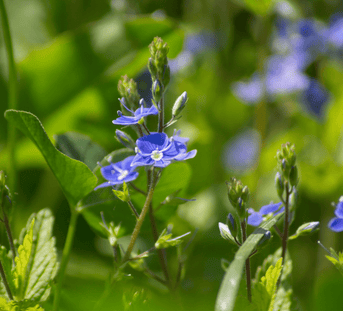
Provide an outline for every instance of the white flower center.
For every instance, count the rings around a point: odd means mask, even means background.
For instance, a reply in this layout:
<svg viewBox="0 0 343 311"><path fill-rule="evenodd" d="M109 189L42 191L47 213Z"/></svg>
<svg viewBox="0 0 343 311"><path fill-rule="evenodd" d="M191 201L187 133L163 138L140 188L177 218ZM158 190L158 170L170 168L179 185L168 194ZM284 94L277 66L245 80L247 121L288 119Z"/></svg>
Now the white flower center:
<svg viewBox="0 0 343 311"><path fill-rule="evenodd" d="M163 153L162 152L158 150L154 150L153 152L152 150L151 157L154 161L158 161L162 159L163 155Z"/></svg>
<svg viewBox="0 0 343 311"><path fill-rule="evenodd" d="M129 173L129 171L128 170L125 170L121 171L121 172L118 178L119 181L123 180Z"/></svg>

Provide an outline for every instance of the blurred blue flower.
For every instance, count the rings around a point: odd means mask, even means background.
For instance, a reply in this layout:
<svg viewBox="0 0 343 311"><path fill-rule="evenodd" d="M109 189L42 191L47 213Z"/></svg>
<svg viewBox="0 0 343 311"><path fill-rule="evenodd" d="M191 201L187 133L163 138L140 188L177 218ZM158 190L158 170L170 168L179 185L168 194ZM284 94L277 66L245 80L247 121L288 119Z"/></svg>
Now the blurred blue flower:
<svg viewBox="0 0 343 311"><path fill-rule="evenodd" d="M251 80L246 82L237 82L232 84L232 90L236 97L249 104L257 103L258 102L262 99L263 95L263 83L259 75L255 73L251 78Z"/></svg>
<svg viewBox="0 0 343 311"><path fill-rule="evenodd" d="M126 116L120 111L117 112L119 117L111 122L114 124L119 125L133 125L138 123L142 118L147 116L150 115L157 115L158 111L155 106L151 106L150 108L144 108L145 102L142 98L140 101L140 108L139 108L134 112L128 108L125 104L125 99L123 98L119 100L126 110L130 112L133 116Z"/></svg>
<svg viewBox="0 0 343 311"><path fill-rule="evenodd" d="M222 160L225 167L230 171L234 171L241 174L247 171L254 166L257 161L260 149L260 135L256 130L249 129L235 137L227 143L223 152Z"/></svg>
<svg viewBox="0 0 343 311"><path fill-rule="evenodd" d="M323 86L318 83L315 79L311 79L308 87L304 92L302 98L304 104L307 110L314 115L319 118L322 116L325 106L328 102L330 98L329 94Z"/></svg>
<svg viewBox="0 0 343 311"><path fill-rule="evenodd" d="M109 165L101 168L101 173L103 177L108 181L101 184L94 189L95 190L102 188L116 185L125 182L129 182L134 180L138 177L139 173L134 171L136 167L131 165L134 158L134 156L130 156L122 161L116 163L112 163Z"/></svg>
<svg viewBox="0 0 343 311"><path fill-rule="evenodd" d="M269 95L288 94L296 92L301 91L307 88L309 84L309 79L300 69L302 65L303 59L294 54L286 56L277 55L270 57L267 63L266 90Z"/></svg>
<svg viewBox="0 0 343 311"><path fill-rule="evenodd" d="M280 208L282 204L282 202L281 202L274 204L274 203L264 206L261 207L260 211L256 212L251 208L248 209L249 216L248 219L247 223L250 225L254 226L258 226L262 223L263 219L263 216L265 216L269 214L273 214L276 215L284 211L284 207Z"/></svg>
<svg viewBox="0 0 343 311"><path fill-rule="evenodd" d="M328 224L329 229L330 229L335 232L339 232L343 231L343 201L340 201L337 205L334 213L337 217L334 218L330 220L330 221Z"/></svg>
<svg viewBox="0 0 343 311"><path fill-rule="evenodd" d="M187 149L186 145L177 139L170 138L164 133L152 133L137 139L136 143L137 147L136 151L137 153L132 162L131 166L148 166L165 167L169 165L173 159L179 161L186 160L192 158L196 155L196 150L193 150L187 153Z"/></svg>
<svg viewBox="0 0 343 311"><path fill-rule="evenodd" d="M339 49L343 47L343 17L341 13L332 16L327 33L326 32L328 42L334 46L334 47L339 48Z"/></svg>

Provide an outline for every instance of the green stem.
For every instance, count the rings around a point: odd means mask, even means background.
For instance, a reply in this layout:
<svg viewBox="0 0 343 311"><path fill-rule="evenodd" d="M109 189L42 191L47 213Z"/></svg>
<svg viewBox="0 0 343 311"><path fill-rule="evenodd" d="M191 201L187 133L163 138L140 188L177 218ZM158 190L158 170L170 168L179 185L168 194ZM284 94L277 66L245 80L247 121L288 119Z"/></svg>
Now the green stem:
<svg viewBox="0 0 343 311"><path fill-rule="evenodd" d="M76 229L77 220L79 215L80 214L72 209L71 217L70 221L66 240L65 245L63 251L61 263L59 271L55 293L53 305L53 311L57 311L59 307L61 292L63 282L65 275L66 268L68 263L73 243L75 233Z"/></svg>
<svg viewBox="0 0 343 311"><path fill-rule="evenodd" d="M3 34L8 60L9 73L8 88L8 109L17 109L17 76L14 58L12 42L9 23L7 14L4 2L4 0L0 0L0 12L2 24ZM16 190L16 175L15 154L14 150L16 138L16 128L8 123L8 152L9 156L8 163L8 171L10 188L14 194Z"/></svg>
<svg viewBox="0 0 343 311"><path fill-rule="evenodd" d="M6 276L5 272L4 271L3 266L0 260L0 273L2 281L5 286L6 291L8 296L10 300L13 300L13 296L10 289Z"/></svg>
<svg viewBox="0 0 343 311"><path fill-rule="evenodd" d="M159 109L160 109L158 116L158 132L163 133L164 131L164 93L164 87L161 83L162 93L162 97L160 101ZM159 80L162 81L162 79Z"/></svg>
<svg viewBox="0 0 343 311"><path fill-rule="evenodd" d="M246 282L247 284L247 296L250 303L252 302L251 283L251 275L250 262L250 258L248 258L245 263ZM241 223L242 232L243 236L243 243L245 242L247 238L246 227L246 223L245 218Z"/></svg>
<svg viewBox="0 0 343 311"><path fill-rule="evenodd" d="M287 247L288 236L289 226L289 193L290 195L288 183L286 183L286 190L285 207L284 229L284 231L282 237L283 237L282 242L282 264L284 264L285 260L286 253Z"/></svg>
<svg viewBox="0 0 343 311"><path fill-rule="evenodd" d="M126 262L129 259L134 246L139 234L142 225L144 221L146 215L149 209L149 207L153 197L155 182L153 181L150 185L148 193L142 210L131 237L129 244L122 262Z"/></svg>
<svg viewBox="0 0 343 311"><path fill-rule="evenodd" d="M133 213L137 220L139 219L139 214L135 208L132 202L130 200L127 202Z"/></svg>

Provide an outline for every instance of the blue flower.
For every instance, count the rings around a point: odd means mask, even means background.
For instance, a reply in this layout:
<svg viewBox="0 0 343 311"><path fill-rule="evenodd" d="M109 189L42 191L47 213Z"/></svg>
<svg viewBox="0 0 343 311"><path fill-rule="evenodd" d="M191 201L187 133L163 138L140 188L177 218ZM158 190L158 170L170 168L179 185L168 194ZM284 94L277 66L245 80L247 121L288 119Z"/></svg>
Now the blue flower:
<svg viewBox="0 0 343 311"><path fill-rule="evenodd" d="M328 224L329 229L330 229L335 232L339 232L343 231L343 201L340 201L337 205L334 213L337 217L334 218L330 220L330 221Z"/></svg>
<svg viewBox="0 0 343 311"><path fill-rule="evenodd" d="M334 47L338 48L342 48L343 46L343 16L340 14L336 15L334 15L331 19L330 25L328 30L327 32L328 42L331 43Z"/></svg>
<svg viewBox="0 0 343 311"><path fill-rule="evenodd" d="M319 118L322 116L323 110L325 107L330 98L329 94L323 86L318 83L315 79L311 79L310 82L309 87L304 91L303 96L303 102L309 112L310 112Z"/></svg>
<svg viewBox="0 0 343 311"><path fill-rule="evenodd" d="M109 165L101 168L101 173L103 177L108 181L101 184L94 189L95 190L101 188L115 185L120 184L124 182L129 182L135 180L138 176L138 172L133 171L136 167L131 165L134 158L134 156L130 156L122 161L116 163L112 163Z"/></svg>
<svg viewBox="0 0 343 311"><path fill-rule="evenodd" d="M254 74L251 79L250 81L244 82L237 82L232 85L232 89L234 94L243 101L250 104L259 102L262 99L263 95L263 83L259 75L258 74Z"/></svg>
<svg viewBox="0 0 343 311"><path fill-rule="evenodd" d="M187 153L187 148L185 144L179 140L183 140L177 136L169 139L165 133L152 133L137 139L136 144L137 145L136 150L137 153L132 162L131 166L148 166L165 167L169 165L173 159L179 161L186 160L192 158L196 155L196 150L193 150Z"/></svg>
<svg viewBox="0 0 343 311"><path fill-rule="evenodd" d="M158 111L154 105L153 105L149 108L144 108L145 103L143 99L140 100L140 108L139 108L134 112L126 107L124 98L123 98L119 100L124 107L124 108L130 112L133 116L127 116L123 115L121 111L117 112L119 117L115 120L112 121L113 124L120 125L131 125L138 124L138 123L142 118L147 116L150 115L157 115Z"/></svg>
<svg viewBox="0 0 343 311"><path fill-rule="evenodd" d="M252 208L248 209L249 216L248 219L247 223L250 225L255 226L259 226L263 220L263 216L265 216L271 213L275 214L276 215L284 211L284 207L280 208L282 204L282 202L280 202L275 204L273 203L268 205L262 206L259 212L255 212Z"/></svg>

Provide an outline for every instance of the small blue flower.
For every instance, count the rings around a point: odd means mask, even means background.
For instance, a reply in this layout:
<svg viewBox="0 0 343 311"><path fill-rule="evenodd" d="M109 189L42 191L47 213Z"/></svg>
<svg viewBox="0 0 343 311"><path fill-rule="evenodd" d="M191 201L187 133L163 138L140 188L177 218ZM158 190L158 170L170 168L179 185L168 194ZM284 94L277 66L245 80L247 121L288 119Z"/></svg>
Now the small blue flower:
<svg viewBox="0 0 343 311"><path fill-rule="evenodd" d="M330 43L337 48L342 48L343 46L343 16L340 14L336 15L334 15L331 19L330 25L328 30L327 32L328 42Z"/></svg>
<svg viewBox="0 0 343 311"><path fill-rule="evenodd" d="M262 206L259 212L255 212L253 209L249 208L248 211L249 215L247 223L250 225L254 226L258 226L262 223L263 219L263 216L265 216L271 213L275 214L276 215L284 211L284 207L280 208L282 204L282 202L280 202L275 204L273 203L268 205Z"/></svg>
<svg viewBox="0 0 343 311"><path fill-rule="evenodd" d="M122 161L116 163L112 163L109 165L101 168L101 173L104 178L108 181L97 186L94 190L101 188L106 187L124 183L122 182L129 182L134 180L138 177L138 173L133 170L137 167L131 166L134 156L130 156Z"/></svg>
<svg viewBox="0 0 343 311"><path fill-rule="evenodd" d="M192 158L196 155L196 150L193 150L187 153L187 148L185 144L181 142L179 137L173 138L173 137L169 139L165 133L152 133L137 139L136 143L137 147L136 151L137 153L132 162L131 166L148 166L165 167L169 165L173 159L179 161L186 160Z"/></svg>
<svg viewBox="0 0 343 311"><path fill-rule="evenodd" d="M340 201L337 205L334 213L337 217L334 218L330 220L330 221L328 224L329 229L330 229L335 232L339 232L343 231L343 201Z"/></svg>
<svg viewBox="0 0 343 311"><path fill-rule="evenodd" d="M305 91L304 89L303 98L303 102L309 112L313 114L317 117L319 118L322 116L325 106L329 100L330 98L329 94L325 88L314 79L311 79L308 87Z"/></svg>
<svg viewBox="0 0 343 311"><path fill-rule="evenodd" d="M259 75L258 74L254 74L250 80L251 81L244 82L240 81L240 82L233 83L232 88L234 94L240 99L245 102L249 104L257 103L258 102L262 99L263 95L263 83Z"/></svg>
<svg viewBox="0 0 343 311"><path fill-rule="evenodd" d="M131 125L138 124L138 123L142 118L147 116L150 115L157 115L158 111L154 105L153 105L149 108L144 108L145 103L143 99L140 100L140 108L139 108L134 112L126 107L124 98L123 98L119 100L126 110L130 112L134 116L127 116L123 115L121 111L117 112L119 117L115 120L112 121L113 124L120 125Z"/></svg>

